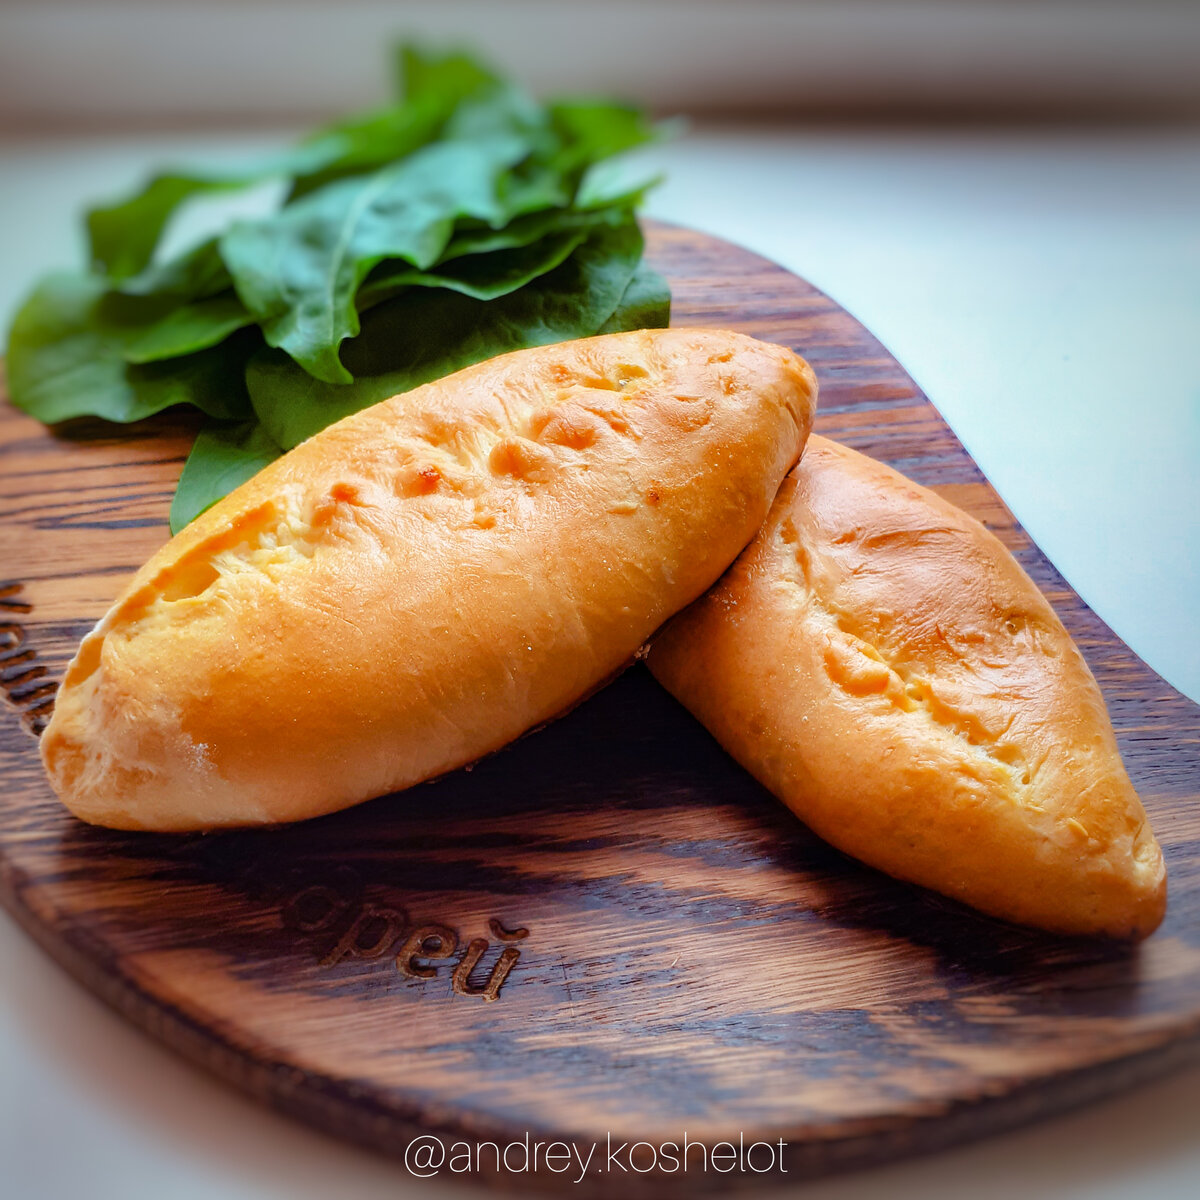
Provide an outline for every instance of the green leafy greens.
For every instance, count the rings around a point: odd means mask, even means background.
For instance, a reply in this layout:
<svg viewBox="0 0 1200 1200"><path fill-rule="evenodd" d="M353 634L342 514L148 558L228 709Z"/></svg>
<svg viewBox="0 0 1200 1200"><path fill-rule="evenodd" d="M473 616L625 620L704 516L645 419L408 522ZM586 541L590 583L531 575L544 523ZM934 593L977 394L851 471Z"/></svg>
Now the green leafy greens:
<svg viewBox="0 0 1200 1200"><path fill-rule="evenodd" d="M608 159L658 136L640 110L602 100L571 100L542 105L468 55L423 53L407 46L400 51L402 86L397 103L322 128L290 149L238 170L211 173L163 172L121 203L94 209L86 217L91 265L84 273L50 275L38 283L15 318L8 337L8 382L14 404L48 424L88 415L130 423L175 405L192 405L206 418L184 469L171 510L173 532L282 453L334 421L375 402L501 352L601 333L667 324L670 298L665 282L642 261L643 242L634 215L647 187L609 186ZM236 191L282 179L284 202L269 216L230 221L217 235L170 258L160 253L164 234L183 206L202 195Z"/></svg>

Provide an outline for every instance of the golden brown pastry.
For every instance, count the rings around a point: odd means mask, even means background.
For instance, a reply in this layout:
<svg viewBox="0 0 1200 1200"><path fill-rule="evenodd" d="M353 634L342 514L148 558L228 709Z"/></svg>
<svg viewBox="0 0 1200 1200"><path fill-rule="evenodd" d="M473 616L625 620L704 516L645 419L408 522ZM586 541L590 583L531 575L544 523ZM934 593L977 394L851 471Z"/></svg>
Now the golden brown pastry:
<svg viewBox="0 0 1200 1200"><path fill-rule="evenodd" d="M288 821L327 813L467 764L566 710L625 665L660 623L711 585L756 532L810 428L817 384L807 364L783 348L722 331L662 330L620 334L517 352L472 367L342 420L293 450L205 513L152 557L81 646L66 675L40 746L51 782L66 805L84 820L119 828L187 830Z"/></svg>
<svg viewBox="0 0 1200 1200"><path fill-rule="evenodd" d="M1122 764L1098 685L1048 602L998 540L973 518L879 462L815 436L781 490L761 532L714 589L668 624L649 652L649 667L735 758L819 834L842 850L896 877L927 886L996 916L1062 933L1142 937L1153 931L1163 916L1166 897L1163 857Z"/></svg>

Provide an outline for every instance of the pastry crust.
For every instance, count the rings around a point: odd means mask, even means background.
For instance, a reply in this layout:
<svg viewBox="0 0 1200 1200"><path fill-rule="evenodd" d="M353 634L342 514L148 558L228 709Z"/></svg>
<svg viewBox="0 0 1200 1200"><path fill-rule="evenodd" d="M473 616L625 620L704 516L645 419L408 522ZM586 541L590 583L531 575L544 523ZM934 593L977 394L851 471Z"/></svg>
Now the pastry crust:
<svg viewBox="0 0 1200 1200"><path fill-rule="evenodd" d="M817 387L812 371L789 350L724 331L681 329L625 333L521 351L480 364L344 419L293 450L202 515L150 559L87 638L70 666L40 747L51 782L66 805L83 820L118 828L175 831L290 821L327 813L466 765L566 710L629 661L660 623L708 588L754 535L809 432Z"/></svg>
<svg viewBox="0 0 1200 1200"><path fill-rule="evenodd" d="M1001 543L976 520L883 464L815 435L781 489L763 530L714 589L667 625L650 650L649 667L734 757L827 841L893 876L932 888L1001 918L1064 933L1141 937L1153 931L1165 913L1166 889L1163 857L1122 763L1098 684L1050 605Z"/></svg>

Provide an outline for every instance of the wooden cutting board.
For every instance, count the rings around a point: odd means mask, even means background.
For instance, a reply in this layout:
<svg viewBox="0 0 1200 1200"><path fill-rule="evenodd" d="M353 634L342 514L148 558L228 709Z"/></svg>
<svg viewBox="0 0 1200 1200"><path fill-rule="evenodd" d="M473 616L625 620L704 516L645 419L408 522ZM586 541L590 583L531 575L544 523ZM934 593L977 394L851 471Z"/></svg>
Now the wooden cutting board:
<svg viewBox="0 0 1200 1200"><path fill-rule="evenodd" d="M1200 710L1157 677L1081 602L1023 532L941 418L887 351L848 314L801 279L745 251L694 232L653 226L649 256L674 284L674 323L725 326L797 348L821 378L819 431L887 461L980 517L1005 541L1053 602L1102 684L1127 764L1167 852L1171 906L1163 929L1138 949L1046 937L1000 924L858 866L819 841L727 758L639 666L563 720L463 773L335 816L280 830L187 837L118 834L81 825L59 809L42 777L35 744L67 658L131 572L167 537L166 512L192 427L160 420L122 431L86 424L59 438L4 405L0 421L0 645L6 706L0 714L0 896L19 921L71 972L145 1030L250 1093L323 1129L397 1153L418 1133L500 1141L555 1138L785 1142L788 1178L939 1146L1059 1111L1156 1073L1196 1051L1200 1027ZM592 1186L628 1189L643 1176L615 1171L592 1176Z"/></svg>

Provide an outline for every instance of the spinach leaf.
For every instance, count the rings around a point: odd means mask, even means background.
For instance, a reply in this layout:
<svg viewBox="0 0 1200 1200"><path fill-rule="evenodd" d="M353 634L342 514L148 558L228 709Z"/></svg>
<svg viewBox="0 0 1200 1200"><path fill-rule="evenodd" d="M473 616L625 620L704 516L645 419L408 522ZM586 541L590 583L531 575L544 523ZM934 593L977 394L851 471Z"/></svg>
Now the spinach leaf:
<svg viewBox="0 0 1200 1200"><path fill-rule="evenodd" d="M550 235L529 246L457 258L426 271L420 271L402 263L388 262L375 269L357 292L356 304L360 311L391 298L410 286L449 288L480 300L494 299L516 290L561 264L588 237L585 229Z"/></svg>
<svg viewBox="0 0 1200 1200"><path fill-rule="evenodd" d="M407 46L400 51L407 84L407 103L351 117L324 127L287 150L268 155L263 161L232 169L202 172L171 171L154 176L140 189L122 201L92 209L86 216L91 262L114 282L124 281L148 268L167 222L182 203L200 193L241 188L271 177L294 177L293 196L314 190L338 175L374 168L410 153L437 136L441 125L470 94L500 85L499 77L461 53L438 55Z"/></svg>
<svg viewBox="0 0 1200 1200"><path fill-rule="evenodd" d="M292 164L300 168L285 173L293 176L288 202L292 201L347 175L367 172L411 153L435 139L452 109L450 101L428 96L405 107L391 107L356 116L322 130L301 144L296 153L307 156L307 162Z"/></svg>
<svg viewBox="0 0 1200 1200"><path fill-rule="evenodd" d="M180 303L210 297L232 287L232 281L218 251L217 240L213 238L165 262L150 264L134 275L116 282L114 289L124 295L135 296L154 296Z"/></svg>
<svg viewBox="0 0 1200 1200"><path fill-rule="evenodd" d="M421 269L433 265L447 246L458 217L474 217L499 227L508 218L497 196L497 177L526 154L528 146L516 137L497 137L478 141L436 142L374 175L337 181L291 204L272 220L237 223L221 240L220 250L241 299L261 327L268 345L283 349L316 379L331 383L351 383L352 377L337 356L341 341L360 332L354 294L369 269L386 258L400 258Z"/></svg>
<svg viewBox="0 0 1200 1200"><path fill-rule="evenodd" d="M563 147L558 156L558 165L563 171L582 172L590 163L608 158L655 140L660 134L641 109L609 102L580 100L559 102L550 106L549 115L552 125L562 139Z"/></svg>
<svg viewBox="0 0 1200 1200"><path fill-rule="evenodd" d="M500 353L595 334L616 311L635 272L644 242L636 223L630 221L615 229L599 229L559 267L520 289L493 301L481 301L448 289L413 289L364 313L362 335L346 346L346 361L355 378L349 386L330 385L309 377L280 351L264 350L254 355L247 368L247 382L255 412L274 440L287 450L337 420L381 400Z"/></svg>
<svg viewBox="0 0 1200 1200"><path fill-rule="evenodd" d="M577 208L549 209L519 216L500 229L477 223L460 222L454 235L440 259L441 264L470 255L486 255L497 251L522 248L553 234L579 230L588 233L601 226L613 227L625 224L631 219L634 204L623 198L606 207L582 210Z"/></svg>
<svg viewBox="0 0 1200 1200"><path fill-rule="evenodd" d="M173 309L164 316L138 333L132 333L124 349L124 358L131 363L146 363L174 358L218 345L234 332L253 324L254 320L236 295L231 291Z"/></svg>
<svg viewBox="0 0 1200 1200"><path fill-rule="evenodd" d="M494 151L498 160L489 181L488 211L481 211L470 177L457 182L468 189L447 223L479 221L495 229L522 215L566 214L582 181L589 205L615 203L621 197L593 194L587 180L595 160L649 140L656 132L637 109L601 102L571 102L544 108L464 54L434 55L407 48L402 52L406 102L330 125L289 150L236 170L206 174L179 172L160 174L130 199L87 215L93 261L122 292L144 295L175 295L182 304L216 295L233 283L270 344L282 346L316 377L333 383L350 381L337 353L341 341L358 331L352 292L373 264L394 256L418 267L433 265L427 249L412 244L421 207L430 201L429 170L423 170L422 147L436 164L471 147ZM234 189L274 176L292 177L291 201L277 217L236 225L219 244L209 242L167 263L152 259L166 223L180 204L201 192ZM455 164L450 165L441 201L454 211ZM314 251L307 265L290 256L297 245ZM296 266L295 274L277 278L272 262ZM392 228L406 206L411 200L408 225ZM433 244L438 223L427 213ZM363 195L381 189L377 203ZM390 162L382 173L362 175ZM394 169L398 179L379 178ZM319 263L322 240L327 261Z"/></svg>
<svg viewBox="0 0 1200 1200"><path fill-rule="evenodd" d="M172 534L177 533L197 516L283 453L256 420L237 423L210 421L201 429L185 464L170 511L170 527Z"/></svg>
<svg viewBox="0 0 1200 1200"><path fill-rule="evenodd" d="M596 332L602 334L641 329L664 328L669 325L671 297L669 286L664 278L656 271L642 262L638 266L623 295L617 309Z"/></svg>
<svg viewBox="0 0 1200 1200"><path fill-rule="evenodd" d="M289 202L347 175L361 174L402 158L445 134L445 125L460 105L472 98L483 99L508 85L486 67L461 52L437 53L405 44L397 54L401 103L349 117L327 126L304 140L293 152L296 158L285 172L294 176Z"/></svg>
<svg viewBox="0 0 1200 1200"><path fill-rule="evenodd" d="M396 92L401 101L409 104L434 98L450 107L471 96L504 84L501 77L469 54L457 50L441 53L409 43L399 45L395 53Z"/></svg>
<svg viewBox="0 0 1200 1200"><path fill-rule="evenodd" d="M105 281L92 276L57 274L44 278L19 310L10 331L8 346L8 383L12 402L47 425L90 414L121 423L139 420L176 404L190 404L213 417L229 419L248 415L248 400L243 375L244 362L258 340L254 333L233 346L221 346L161 363L141 365L126 361L125 350L143 331L147 322L147 303L107 293Z"/></svg>
<svg viewBox="0 0 1200 1200"><path fill-rule="evenodd" d="M111 206L94 208L87 213L86 221L92 265L114 281L122 281L148 268L168 219L183 201L198 193L241 186L243 179L226 178L170 173L154 177L136 194Z"/></svg>

